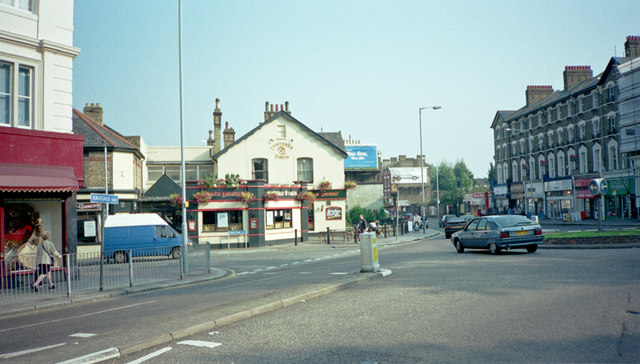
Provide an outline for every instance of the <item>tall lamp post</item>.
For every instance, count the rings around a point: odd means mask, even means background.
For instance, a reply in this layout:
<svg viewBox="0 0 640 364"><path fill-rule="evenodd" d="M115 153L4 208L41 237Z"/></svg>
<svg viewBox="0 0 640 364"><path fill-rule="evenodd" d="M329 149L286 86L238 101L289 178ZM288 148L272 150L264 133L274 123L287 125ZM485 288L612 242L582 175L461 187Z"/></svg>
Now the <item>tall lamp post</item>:
<svg viewBox="0 0 640 364"><path fill-rule="evenodd" d="M424 165L422 141L422 125L421 114L422 110L429 109L436 110L441 109L441 106L431 106L429 107L419 107L419 120L420 142L420 163L421 177L422 199L422 206L423 224L422 222L423 233L427 232L426 231L424 220L424 216L427 212L424 210L425 204L425 195L424 172Z"/></svg>

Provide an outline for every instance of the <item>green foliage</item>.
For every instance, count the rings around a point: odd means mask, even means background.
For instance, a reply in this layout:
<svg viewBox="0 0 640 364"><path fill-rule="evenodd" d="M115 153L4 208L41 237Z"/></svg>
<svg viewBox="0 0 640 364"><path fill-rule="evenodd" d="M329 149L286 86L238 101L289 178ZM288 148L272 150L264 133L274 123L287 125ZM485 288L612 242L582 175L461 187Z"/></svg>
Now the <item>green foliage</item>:
<svg viewBox="0 0 640 364"><path fill-rule="evenodd" d="M496 176L496 169L492 162L490 164L488 172L488 178L490 185L491 183L492 182L497 181Z"/></svg>
<svg viewBox="0 0 640 364"><path fill-rule="evenodd" d="M347 222L350 227L357 224L359 220L359 214L363 214L367 222L374 221L376 220L376 212L373 210L365 209L359 206L352 207L347 213ZM383 214L384 214L384 210L381 210ZM378 217L379 215L381 213L378 213Z"/></svg>
<svg viewBox="0 0 640 364"><path fill-rule="evenodd" d="M580 238L601 237L628 236L640 236L640 229L620 229L622 230L594 231L565 232L563 232L544 234L545 239L559 238L572 239Z"/></svg>
<svg viewBox="0 0 640 364"><path fill-rule="evenodd" d="M446 162L441 162L436 168L432 167L431 171L437 173L437 179L432 174L431 183L431 187L433 191L437 191L436 182L438 182L440 193L440 198L441 204L458 206L462 203L464 195L470 192L474 185L474 177L472 173L467 167L463 160L458 160L453 166Z"/></svg>

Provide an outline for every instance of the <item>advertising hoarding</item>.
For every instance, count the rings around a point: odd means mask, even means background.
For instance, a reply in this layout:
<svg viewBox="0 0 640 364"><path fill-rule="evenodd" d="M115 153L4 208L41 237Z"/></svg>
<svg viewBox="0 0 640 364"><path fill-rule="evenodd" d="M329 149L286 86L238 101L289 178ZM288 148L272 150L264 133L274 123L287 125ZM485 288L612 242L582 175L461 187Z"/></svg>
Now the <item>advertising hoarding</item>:
<svg viewBox="0 0 640 364"><path fill-rule="evenodd" d="M404 184L422 184L421 171L421 167L399 167L397 168L390 168L390 172L392 177L393 183ZM428 174L428 168L424 166L423 170L424 174L424 182L427 186L429 183Z"/></svg>
<svg viewBox="0 0 640 364"><path fill-rule="evenodd" d="M344 166L345 169L378 169L377 158L377 146L373 145L346 145L345 150L349 156L345 159Z"/></svg>

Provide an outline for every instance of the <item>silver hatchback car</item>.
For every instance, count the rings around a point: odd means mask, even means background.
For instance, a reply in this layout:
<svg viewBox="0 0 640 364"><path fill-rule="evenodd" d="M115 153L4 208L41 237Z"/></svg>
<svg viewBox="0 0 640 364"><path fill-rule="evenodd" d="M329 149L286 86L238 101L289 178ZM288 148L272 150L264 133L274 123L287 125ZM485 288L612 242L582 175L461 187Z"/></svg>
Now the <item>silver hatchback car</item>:
<svg viewBox="0 0 640 364"><path fill-rule="evenodd" d="M525 248L530 253L534 253L539 245L544 239L541 226L526 217L518 215L500 215L496 216L485 216L473 219L464 229L455 233L451 237L451 241L458 253L463 253L465 249L489 249L492 254L497 254L502 250L507 250L515 248Z"/></svg>

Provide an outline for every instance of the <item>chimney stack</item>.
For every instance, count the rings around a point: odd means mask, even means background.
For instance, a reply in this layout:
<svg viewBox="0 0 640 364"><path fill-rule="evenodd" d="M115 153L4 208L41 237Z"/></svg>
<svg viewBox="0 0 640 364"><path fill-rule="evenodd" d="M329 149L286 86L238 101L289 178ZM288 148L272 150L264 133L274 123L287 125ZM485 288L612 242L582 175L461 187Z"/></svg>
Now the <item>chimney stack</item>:
<svg viewBox="0 0 640 364"><path fill-rule="evenodd" d="M220 102L220 98L216 98L215 103L215 108L213 114L214 133L213 136L214 141L213 144L213 153L215 154L221 151L221 116L222 114L219 106Z"/></svg>
<svg viewBox="0 0 640 364"><path fill-rule="evenodd" d="M225 128L223 133L224 137L224 149L235 141L235 132L233 128L229 128L229 123L225 121Z"/></svg>
<svg viewBox="0 0 640 364"><path fill-rule="evenodd" d="M590 66L566 66L563 72L564 86L564 90L568 90L570 88L583 81L590 80L593 76Z"/></svg>
<svg viewBox="0 0 640 364"><path fill-rule="evenodd" d="M271 104L267 101L265 104L264 121L268 120L273 117L276 113L280 112L284 112L290 115L291 111L289 109L289 103L287 100L284 105L280 104Z"/></svg>
<svg viewBox="0 0 640 364"><path fill-rule="evenodd" d="M96 103L86 103L83 112L86 115L91 119L101 125L103 125L103 110L100 103L94 104Z"/></svg>
<svg viewBox="0 0 640 364"><path fill-rule="evenodd" d="M624 45L625 49L625 57L635 58L640 57L640 36L627 36L626 41Z"/></svg>
<svg viewBox="0 0 640 364"><path fill-rule="evenodd" d="M211 130L209 130L209 137L207 141L207 146L211 147L214 146L215 141L213 137L213 131Z"/></svg>
<svg viewBox="0 0 640 364"><path fill-rule="evenodd" d="M528 85L526 91L526 105L528 106L538 101L543 100L547 98L552 95L554 91L551 85Z"/></svg>

